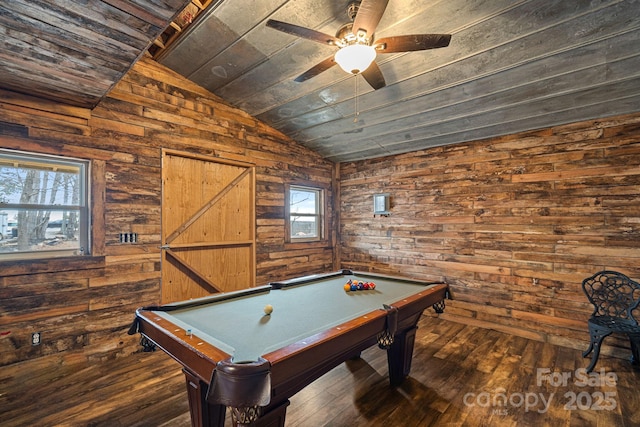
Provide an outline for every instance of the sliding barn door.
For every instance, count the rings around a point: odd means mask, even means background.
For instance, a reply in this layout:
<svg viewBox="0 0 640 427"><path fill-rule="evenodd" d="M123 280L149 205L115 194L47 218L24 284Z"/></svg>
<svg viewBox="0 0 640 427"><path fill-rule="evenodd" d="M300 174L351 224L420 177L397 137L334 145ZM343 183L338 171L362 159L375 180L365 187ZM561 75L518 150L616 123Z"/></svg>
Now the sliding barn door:
<svg viewBox="0 0 640 427"><path fill-rule="evenodd" d="M255 175L253 165L168 150L162 150L162 304L205 296L213 293L231 291L255 286Z"/></svg>

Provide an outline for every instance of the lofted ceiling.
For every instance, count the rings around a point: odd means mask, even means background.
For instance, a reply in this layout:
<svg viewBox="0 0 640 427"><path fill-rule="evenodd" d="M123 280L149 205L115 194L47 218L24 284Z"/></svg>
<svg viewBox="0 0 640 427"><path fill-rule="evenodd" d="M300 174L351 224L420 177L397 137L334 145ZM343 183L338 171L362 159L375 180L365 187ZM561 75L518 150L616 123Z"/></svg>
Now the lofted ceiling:
<svg viewBox="0 0 640 427"><path fill-rule="evenodd" d="M0 1L0 88L7 89L75 106L93 108L124 75L146 51L152 41L159 37L183 8L188 4L189 0L12 0Z"/></svg>
<svg viewBox="0 0 640 427"><path fill-rule="evenodd" d="M351 76L335 66L300 84L293 79L333 54L337 48L268 28L266 20L273 19L309 28L333 36L349 19L346 12L349 0L210 0L189 17L189 25L178 25L180 11L198 2L181 0L79 0L63 2L14 0L0 4L0 38L8 41L0 45L0 86L79 106L94 106L148 48L156 60L329 159L337 162L363 159L451 144L578 121L640 111L640 0L390 0L377 28L375 38L422 33L452 34L449 47L415 52L379 54L376 61L386 80L386 86L374 91L361 76Z"/></svg>

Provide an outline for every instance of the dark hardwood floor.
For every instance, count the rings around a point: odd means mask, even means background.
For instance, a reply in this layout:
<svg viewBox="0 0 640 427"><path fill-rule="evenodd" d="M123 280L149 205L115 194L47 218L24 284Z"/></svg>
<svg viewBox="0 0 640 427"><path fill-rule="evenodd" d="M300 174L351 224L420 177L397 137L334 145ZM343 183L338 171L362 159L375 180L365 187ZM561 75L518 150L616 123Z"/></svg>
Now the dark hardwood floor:
<svg viewBox="0 0 640 427"><path fill-rule="evenodd" d="M362 358L345 362L294 396L287 412L287 427L422 426L640 426L640 372L624 360L602 356L596 368L597 373L583 378L577 369L588 366L580 351L520 338L502 333L425 316L420 320L411 375L400 387L393 388L388 385L385 352L375 348L364 351ZM51 358L0 369L0 426L149 426L178 427L190 425L185 385L180 366L161 351L139 354L98 364L74 363Z"/></svg>

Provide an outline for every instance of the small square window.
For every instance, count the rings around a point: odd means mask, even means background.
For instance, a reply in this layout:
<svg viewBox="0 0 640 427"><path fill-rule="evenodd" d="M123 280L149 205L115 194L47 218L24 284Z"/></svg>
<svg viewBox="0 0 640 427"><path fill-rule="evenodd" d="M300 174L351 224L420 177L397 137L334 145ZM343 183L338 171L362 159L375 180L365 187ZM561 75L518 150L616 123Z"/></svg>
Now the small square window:
<svg viewBox="0 0 640 427"><path fill-rule="evenodd" d="M89 211L88 176L89 162L76 159L0 150L0 260L30 258L42 258L73 255L86 255L89 251Z"/></svg>
<svg viewBox="0 0 640 427"><path fill-rule="evenodd" d="M324 193L322 189L292 185L288 187L287 195L288 217L287 223L288 227L288 235L289 241L318 241L323 239L324 199Z"/></svg>

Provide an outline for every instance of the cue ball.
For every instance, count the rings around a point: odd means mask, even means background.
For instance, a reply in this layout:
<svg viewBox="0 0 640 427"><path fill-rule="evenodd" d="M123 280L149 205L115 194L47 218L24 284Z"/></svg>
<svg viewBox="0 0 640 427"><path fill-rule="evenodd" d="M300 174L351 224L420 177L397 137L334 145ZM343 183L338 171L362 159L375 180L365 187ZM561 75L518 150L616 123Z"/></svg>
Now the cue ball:
<svg viewBox="0 0 640 427"><path fill-rule="evenodd" d="M270 315L273 311L273 309L272 305L269 304L264 307L264 312L266 315Z"/></svg>

